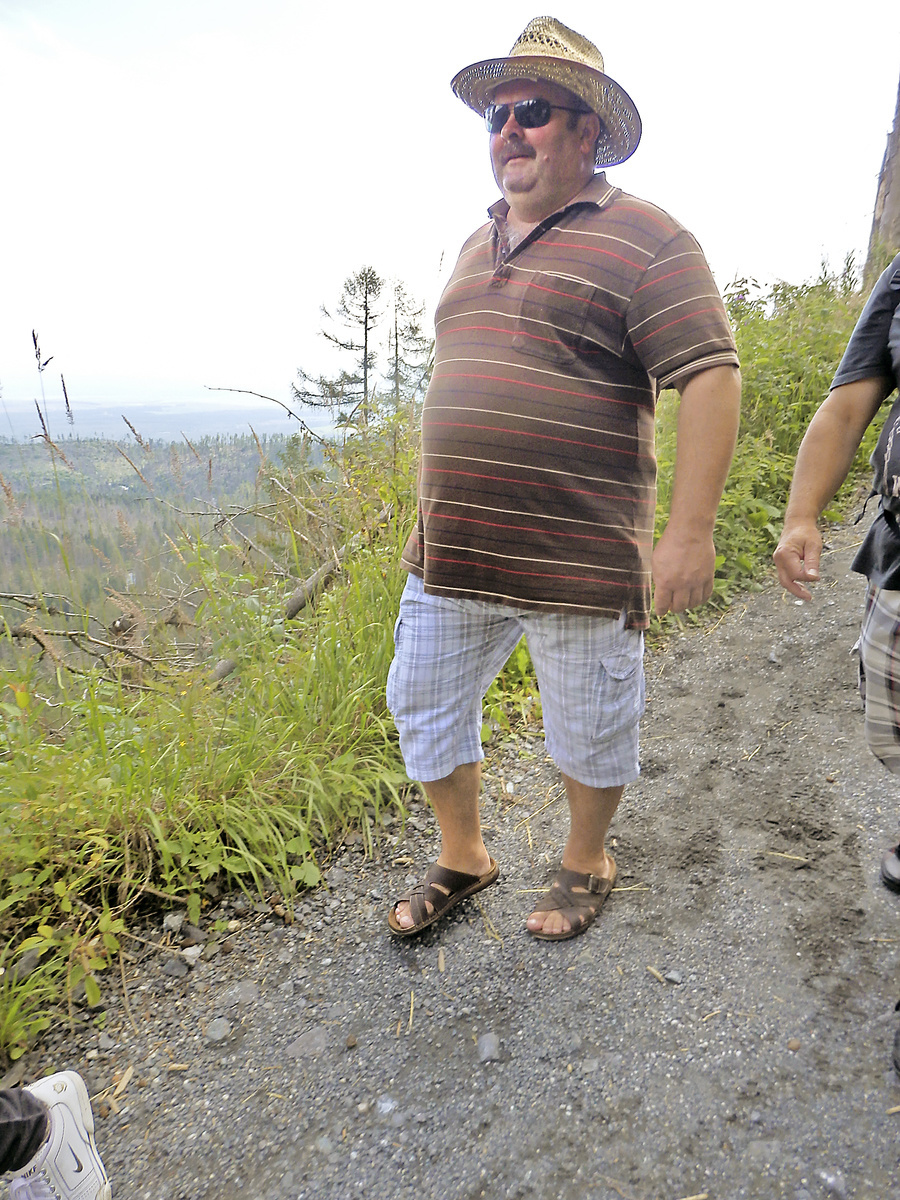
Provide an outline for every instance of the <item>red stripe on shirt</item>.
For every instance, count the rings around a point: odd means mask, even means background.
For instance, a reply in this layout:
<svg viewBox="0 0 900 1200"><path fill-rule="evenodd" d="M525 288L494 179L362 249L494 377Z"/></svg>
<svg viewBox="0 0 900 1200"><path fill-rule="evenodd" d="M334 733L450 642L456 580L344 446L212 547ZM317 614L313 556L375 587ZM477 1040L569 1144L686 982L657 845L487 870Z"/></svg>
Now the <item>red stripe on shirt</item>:
<svg viewBox="0 0 900 1200"><path fill-rule="evenodd" d="M571 494L618 501L627 500L628 503L643 504L655 507L655 496L644 499L612 493L605 493L584 489L564 487L556 484L534 482L511 476L493 475L484 473L455 471L445 468L425 465L424 474L447 476L451 478L464 478L481 479L499 483L510 484L537 489L552 490Z"/></svg>
<svg viewBox="0 0 900 1200"><path fill-rule="evenodd" d="M717 312L721 311L716 307L711 307L704 309L693 309L682 317L667 323L653 330L644 337L633 342L634 347L639 345L650 338L658 335L666 329L670 328L701 315L711 312Z"/></svg>

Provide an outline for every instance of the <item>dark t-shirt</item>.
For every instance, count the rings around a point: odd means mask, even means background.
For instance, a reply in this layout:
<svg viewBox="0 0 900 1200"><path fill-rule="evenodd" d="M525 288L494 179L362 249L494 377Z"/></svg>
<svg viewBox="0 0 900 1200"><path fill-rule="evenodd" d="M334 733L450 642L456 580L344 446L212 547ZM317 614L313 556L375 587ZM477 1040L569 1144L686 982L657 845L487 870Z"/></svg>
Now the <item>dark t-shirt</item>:
<svg viewBox="0 0 900 1200"><path fill-rule="evenodd" d="M870 296L855 328L832 383L832 388L870 378L893 379L897 387L900 382L900 253L881 276ZM889 512L880 504L878 513L852 564L852 569L867 576L874 586L892 591L900 590L900 527L897 515Z"/></svg>

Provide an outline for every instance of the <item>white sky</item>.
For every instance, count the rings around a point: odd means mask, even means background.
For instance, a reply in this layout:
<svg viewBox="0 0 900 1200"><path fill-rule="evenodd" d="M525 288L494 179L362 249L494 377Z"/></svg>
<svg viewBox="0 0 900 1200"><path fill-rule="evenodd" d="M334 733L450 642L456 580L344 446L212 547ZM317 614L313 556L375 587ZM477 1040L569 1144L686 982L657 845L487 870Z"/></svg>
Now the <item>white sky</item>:
<svg viewBox="0 0 900 1200"><path fill-rule="evenodd" d="M427 0L385 0L380 4L315 3L311 0L0 0L0 213L0 389L12 406L40 394L30 330L38 330L43 352L55 356L43 380L52 401L64 372L72 404L176 402L190 408L226 403L206 387L249 388L287 401L299 364L314 372L334 367L320 329L320 304L334 306L345 277L365 264L401 281L432 310L460 246L496 197L483 124L450 93L449 78L469 62L506 53L529 19L547 9L456 0L432 14ZM699 237L721 287L738 275L802 283L816 275L823 258L838 267L848 251L863 255L900 72L900 4L895 0L863 0L851 6L760 0L750 6L694 0L610 4L561 0L550 11L600 46L608 72L634 99L643 119L644 139L633 159L608 173L612 182L669 210Z"/></svg>

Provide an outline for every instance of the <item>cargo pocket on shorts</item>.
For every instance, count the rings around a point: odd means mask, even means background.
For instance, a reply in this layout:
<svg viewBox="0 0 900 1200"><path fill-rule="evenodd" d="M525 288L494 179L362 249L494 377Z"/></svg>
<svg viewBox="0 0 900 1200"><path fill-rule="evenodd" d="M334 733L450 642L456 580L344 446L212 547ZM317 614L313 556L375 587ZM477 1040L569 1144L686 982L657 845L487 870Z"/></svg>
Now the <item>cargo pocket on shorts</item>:
<svg viewBox="0 0 900 1200"><path fill-rule="evenodd" d="M600 661L608 678L601 690L600 709L596 718L595 737L607 738L614 732L625 728L640 719L645 707L645 691L642 667L643 647L640 639L636 639L636 650L619 650L601 655Z"/></svg>

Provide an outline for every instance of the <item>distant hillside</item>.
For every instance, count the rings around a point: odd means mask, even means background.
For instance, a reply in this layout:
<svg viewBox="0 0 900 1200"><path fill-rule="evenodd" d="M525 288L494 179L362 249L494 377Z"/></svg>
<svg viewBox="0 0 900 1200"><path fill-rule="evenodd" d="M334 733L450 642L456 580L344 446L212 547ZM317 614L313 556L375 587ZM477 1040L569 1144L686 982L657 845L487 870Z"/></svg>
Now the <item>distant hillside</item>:
<svg viewBox="0 0 900 1200"><path fill-rule="evenodd" d="M249 434L252 428L258 435L288 435L299 432L298 422L278 405L246 396L246 404L233 393L225 399L211 399L206 406L172 404L118 406L81 403L75 407L71 424L57 401L45 415L50 434L57 441L73 438L88 439L134 440L123 418L129 421L143 438L169 442L181 441L183 435L192 441L206 437ZM9 403L0 399L0 442L26 441L42 432L35 404ZM307 412L300 415L317 432L323 432L328 423L321 412Z"/></svg>
<svg viewBox="0 0 900 1200"><path fill-rule="evenodd" d="M22 441L0 440L0 593L66 592L76 588L83 601L137 587L169 587L178 569L174 545L189 529L194 539L207 537L226 510L247 535L259 536L252 510L269 499L270 480L279 470L290 440L282 434L248 433L172 440L142 436L140 445L126 428L127 439L56 438L59 455L53 454L41 438ZM305 453L310 469L322 466L322 448L313 444Z"/></svg>

